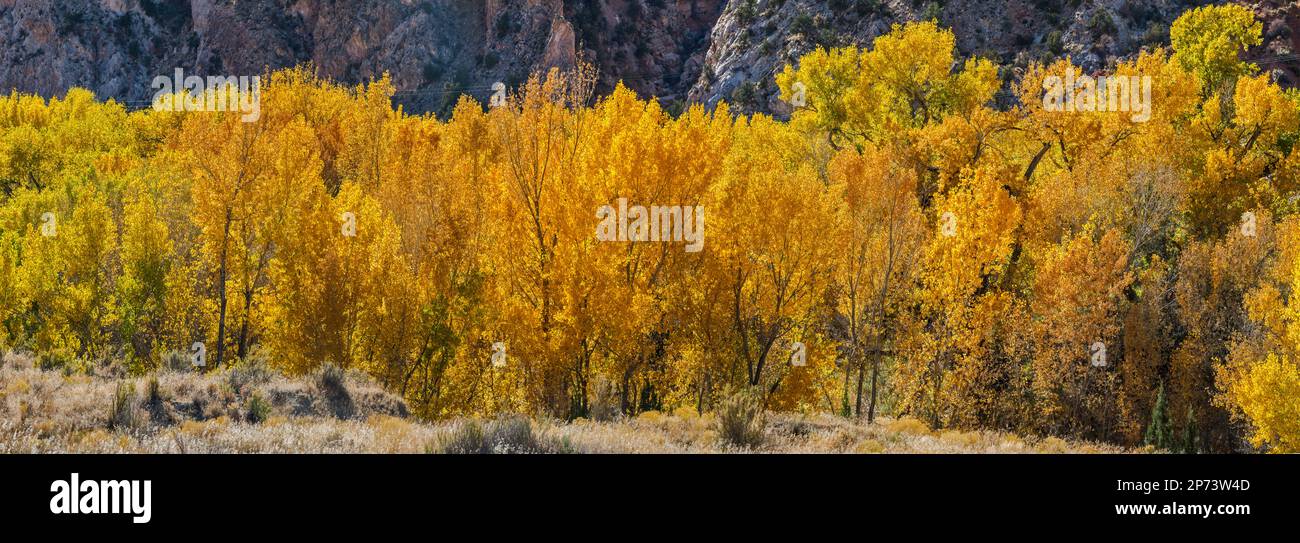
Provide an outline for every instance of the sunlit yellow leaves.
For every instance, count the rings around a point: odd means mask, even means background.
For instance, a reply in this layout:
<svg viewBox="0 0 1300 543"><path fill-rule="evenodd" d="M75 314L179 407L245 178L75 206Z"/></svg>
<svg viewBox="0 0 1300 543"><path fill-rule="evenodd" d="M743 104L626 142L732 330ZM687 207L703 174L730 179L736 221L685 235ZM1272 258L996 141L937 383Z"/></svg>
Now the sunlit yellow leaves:
<svg viewBox="0 0 1300 543"><path fill-rule="evenodd" d="M1113 401L1116 372L1107 369L1122 362L1120 346L1121 316L1126 304L1125 291L1134 279L1128 269L1129 246L1115 229L1098 234L1086 229L1042 255L1034 274L1031 337L1035 390L1042 403L1045 424L1058 431L1074 426L1073 430L1083 432L1095 429L1102 419L1100 411ZM1103 365L1098 366L1092 358L1104 351Z"/></svg>
<svg viewBox="0 0 1300 543"><path fill-rule="evenodd" d="M968 171L946 194L936 196L932 210L934 217L932 241L928 247L915 296L920 309L902 342L908 366L900 372L900 384L910 409L926 414L935 423L951 422L957 405L966 405L971 398L962 393L973 389L972 380L982 379L991 362L989 344L997 314L1010 308L1010 296L988 287L1001 281L1013 251L1014 235L1021 217L1021 207L1004 187L1009 172L988 168ZM960 368L964 381L955 383L951 380L953 368ZM962 417L979 416L974 413L961 413Z"/></svg>
<svg viewBox="0 0 1300 543"><path fill-rule="evenodd" d="M136 199L126 203L123 217L121 250L122 274L116 286L121 320L119 324L122 339L130 344L131 361L137 368L152 367L154 350L163 340L161 336L166 319L167 279L174 256L174 245L167 225L159 211L160 203L151 194L136 194Z"/></svg>
<svg viewBox="0 0 1300 543"><path fill-rule="evenodd" d="M818 178L812 166L790 156L801 146L799 137L788 128L765 117L754 117L748 125L737 127L737 135L722 174L706 203L709 263L702 287L717 291L716 299L725 303L710 310L726 312L718 321L735 323L725 333L748 386L769 385L778 382L780 373L788 370L781 355L775 353L783 343L803 339L814 333L812 320L823 289L827 286L837 243L826 243L840 232L837 197Z"/></svg>
<svg viewBox="0 0 1300 543"><path fill-rule="evenodd" d="M1237 373L1227 373L1223 380L1226 384L1227 393L1236 408L1240 410L1253 426L1251 441L1256 447L1267 447L1271 452L1294 453L1300 450L1300 399L1300 367L1289 357L1269 354L1267 359L1240 369Z"/></svg>
<svg viewBox="0 0 1300 543"><path fill-rule="evenodd" d="M1205 6L1188 11L1179 17L1170 28L1170 37L1174 51L1173 59L1187 70L1198 75L1204 89L1215 92L1225 80L1250 73L1257 69L1255 65L1238 60L1238 56L1247 48L1261 44L1262 25L1246 6L1232 4L1213 6Z"/></svg>
<svg viewBox="0 0 1300 543"><path fill-rule="evenodd" d="M1300 305L1295 302L1295 286L1300 283L1300 228L1293 217L1274 226L1267 215L1261 215L1256 238L1228 245L1240 245L1257 253L1262 243L1272 243L1274 235L1279 249L1274 260L1264 260L1263 255L1235 261L1259 271L1259 284L1244 296L1244 305L1253 324L1253 333L1242 333L1235 340L1226 364L1216 367L1217 403L1228 408L1233 415L1250 424L1250 441L1257 447L1267 447L1274 452L1295 452L1300 445L1300 427L1296 423L1300 410L1297 393L1300 389L1300 370L1294 362L1300 353Z"/></svg>
<svg viewBox="0 0 1300 543"><path fill-rule="evenodd" d="M53 230L31 227L26 230L21 250L23 261L17 272L17 283L21 294L20 307L34 307L41 325L35 331L33 342L41 352L92 359L107 354L108 327L115 324L114 301L108 266L117 250L118 230L102 193L94 187L88 185L80 188L66 207L51 211L57 228ZM70 215L61 211L72 208Z"/></svg>
<svg viewBox="0 0 1300 543"><path fill-rule="evenodd" d="M876 39L870 50L853 47L817 50L801 58L797 69L789 66L776 77L782 99L805 103L794 107L793 124L799 128L827 134L832 144L837 146L860 145L866 141L878 143L906 136L905 131L939 121L949 114L967 115L990 102L1000 85L994 64L984 59L969 59L955 73L955 38L951 31L940 29L933 21L895 25L891 32Z"/></svg>
<svg viewBox="0 0 1300 543"><path fill-rule="evenodd" d="M973 294L987 276L993 276L1004 270L1012 251L1013 234L1019 223L1021 211L1020 206L1004 187L1012 173L987 167L967 172L947 194L938 196L934 204L935 236L927 262L932 271L929 276L929 289L936 298L936 305L942 306L953 300L961 300ZM945 223L952 225L948 231L944 232Z"/></svg>

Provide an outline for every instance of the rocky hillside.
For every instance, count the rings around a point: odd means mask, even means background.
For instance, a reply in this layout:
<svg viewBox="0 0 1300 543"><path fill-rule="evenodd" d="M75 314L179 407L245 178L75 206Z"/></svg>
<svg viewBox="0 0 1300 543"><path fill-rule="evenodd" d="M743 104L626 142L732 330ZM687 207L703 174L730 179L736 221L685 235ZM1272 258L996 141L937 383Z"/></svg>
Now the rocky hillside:
<svg viewBox="0 0 1300 543"><path fill-rule="evenodd" d="M1193 0L949 0L945 2L908 0L731 0L713 29L702 75L689 90L689 100L711 103L724 99L749 111L781 111L772 77L784 64L817 47L867 45L897 22L937 18L942 25L953 28L961 54L988 57L1013 70L1035 62L1068 55L1087 70L1101 69L1146 47L1168 43L1170 23L1188 9L1207 3ZM1283 0L1240 2L1252 8L1264 23L1265 44L1250 56L1267 60L1261 67L1275 71L1284 84L1294 86L1300 63L1294 54L1300 46L1300 3Z"/></svg>
<svg viewBox="0 0 1300 543"><path fill-rule="evenodd" d="M1191 0L276 0L0 0L0 87L55 96L76 85L139 107L149 103L152 77L180 69L198 75L248 75L310 61L324 78L357 83L389 72L398 90L397 100L411 110L444 112L462 91L485 99L493 82L519 83L530 73L588 58L600 71L602 92L621 80L642 94L658 96L666 103L732 101L747 111L780 111L771 77L781 66L816 46L867 44L893 23L931 17L954 29L962 53L994 57L1012 68L1052 56L1069 55L1088 68L1100 68L1147 45L1167 41L1169 23L1188 8L1204 2ZM1245 0L1265 23L1265 45L1250 53L1287 85L1294 85L1300 72L1300 3L1288 0Z"/></svg>

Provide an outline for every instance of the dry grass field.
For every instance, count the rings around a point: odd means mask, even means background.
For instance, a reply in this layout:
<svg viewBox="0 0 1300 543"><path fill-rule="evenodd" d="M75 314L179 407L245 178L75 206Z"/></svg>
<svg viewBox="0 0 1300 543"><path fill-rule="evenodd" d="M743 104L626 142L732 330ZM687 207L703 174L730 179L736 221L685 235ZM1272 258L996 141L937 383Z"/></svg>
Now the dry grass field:
<svg viewBox="0 0 1300 543"><path fill-rule="evenodd" d="M1100 453L1133 452L1107 445L1022 437L998 432L933 431L916 419L882 419L870 425L830 415L764 414L750 445L737 446L723 436L716 416L682 408L672 413L647 412L636 417L600 422L584 420L568 422L511 417L489 420L463 419L425 423L408 416L404 403L361 375L331 370L293 380L256 367L229 369L203 374L172 370L141 378L62 373L35 368L30 356L8 353L0 361L0 453L694 453Z"/></svg>

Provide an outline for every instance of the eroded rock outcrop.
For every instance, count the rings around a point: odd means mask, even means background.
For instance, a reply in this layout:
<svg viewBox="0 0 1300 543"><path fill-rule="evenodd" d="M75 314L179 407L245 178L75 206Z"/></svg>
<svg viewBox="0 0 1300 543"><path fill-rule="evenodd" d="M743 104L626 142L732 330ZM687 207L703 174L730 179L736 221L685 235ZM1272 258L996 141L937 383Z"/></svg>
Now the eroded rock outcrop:
<svg viewBox="0 0 1300 543"><path fill-rule="evenodd" d="M1193 0L952 0L945 2L902 0L63 0L0 0L0 87L51 96L77 85L140 108L149 103L152 77L179 69L198 75L256 75L266 70L308 63L323 77L356 84L389 73L399 92L395 99L410 110L445 112L462 91L486 99L493 82L520 83L531 73L587 59L600 70L597 92L608 92L620 81L644 96L657 96L674 108L689 102L731 101L742 111L782 112L771 77L781 66L817 46L866 44L898 22L932 17L955 30L961 54L990 56L1014 70L1036 60L1068 55L1089 69L1100 69L1151 44L1167 42L1169 22L1197 2ZM1264 23L1265 44L1250 54L1285 85L1297 84L1300 4L1285 0L1246 1Z"/></svg>

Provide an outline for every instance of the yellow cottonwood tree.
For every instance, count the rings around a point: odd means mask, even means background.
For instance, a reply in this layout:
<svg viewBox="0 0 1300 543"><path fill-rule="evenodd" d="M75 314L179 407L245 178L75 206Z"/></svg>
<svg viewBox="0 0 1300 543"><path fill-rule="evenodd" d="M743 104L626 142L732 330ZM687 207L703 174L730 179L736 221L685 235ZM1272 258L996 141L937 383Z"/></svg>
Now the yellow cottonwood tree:
<svg viewBox="0 0 1300 543"><path fill-rule="evenodd" d="M1236 337L1225 363L1214 367L1215 404L1229 410L1233 417L1250 425L1249 440L1253 445L1274 452L1300 452L1300 405L1296 400L1300 385L1300 368L1296 362L1300 346L1300 324L1294 290L1300 278L1300 223L1292 217L1273 227L1270 221L1262 222L1255 238L1242 240L1241 244L1254 248L1267 243L1275 236L1277 247L1276 257L1244 272L1257 272L1261 283L1245 295L1244 307L1254 327ZM1250 260L1237 264L1250 266Z"/></svg>
<svg viewBox="0 0 1300 543"><path fill-rule="evenodd" d="M1011 310L1010 294L994 287L1002 280L1013 253L1013 236L1021 218L1021 206L1004 187L1015 171L986 168L966 171L956 186L937 197L932 210L934 232L925 253L917 290L912 291L920 311L908 318L907 331L898 348L908 360L898 370L901 410L926 417L937 426L959 417L981 416L979 409L959 409L993 391L982 385L1003 370L991 349L996 342L998 313Z"/></svg>
<svg viewBox="0 0 1300 543"><path fill-rule="evenodd" d="M867 418L873 420L876 410L882 365L898 331L898 314L915 280L929 233L916 195L917 184L914 172L891 158L888 153L870 147L868 152L861 154L851 150L840 151L831 164L831 177L843 192L846 232L843 241L834 238L826 240L844 243L844 249L834 269L834 280L837 293L837 309L844 318L848 345L848 364L844 364L846 383L853 368L857 370L854 413L862 415L865 376L870 369L870 398L867 402Z"/></svg>
<svg viewBox="0 0 1300 543"><path fill-rule="evenodd" d="M723 312L730 329L723 332L722 345L731 350L731 365L726 374L732 387L761 387L767 394L778 390L785 375L792 370L788 356L790 342L812 340L815 311L830 280L832 257L839 249L832 236L839 231L840 205L830 187L821 182L812 166L797 155L802 141L796 133L769 118L756 116L738 127L722 176L706 201L708 241L705 249L711 257L703 288L717 291L717 296L707 296L722 302L712 310Z"/></svg>

